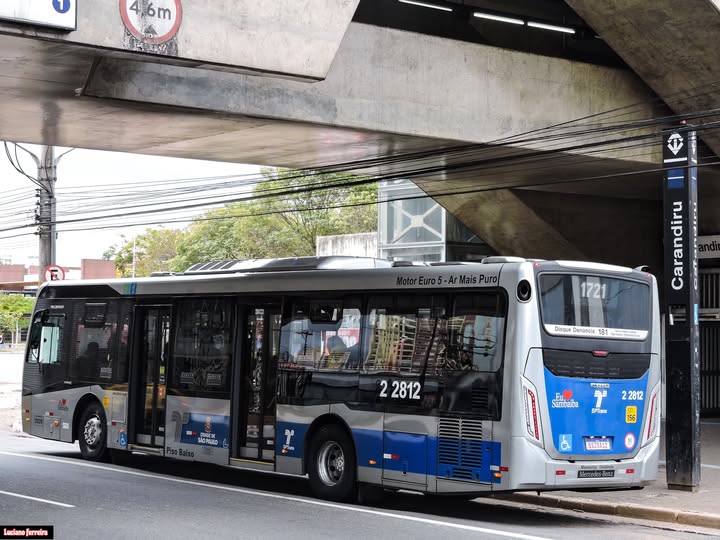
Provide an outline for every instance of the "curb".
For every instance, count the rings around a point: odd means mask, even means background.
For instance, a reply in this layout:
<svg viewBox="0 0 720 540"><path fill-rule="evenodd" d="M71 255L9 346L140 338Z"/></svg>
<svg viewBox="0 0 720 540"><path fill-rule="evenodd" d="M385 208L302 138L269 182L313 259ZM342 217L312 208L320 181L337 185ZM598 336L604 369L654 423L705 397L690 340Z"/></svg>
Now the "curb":
<svg viewBox="0 0 720 540"><path fill-rule="evenodd" d="M495 495L494 498L507 501L573 510L581 510L586 512L611 515L630 518L658 521L710 528L720 529L720 515L707 513L676 510L666 508L646 506L634 504L612 503L602 502L586 499L580 499L547 495L536 495L524 493L516 493L508 495Z"/></svg>

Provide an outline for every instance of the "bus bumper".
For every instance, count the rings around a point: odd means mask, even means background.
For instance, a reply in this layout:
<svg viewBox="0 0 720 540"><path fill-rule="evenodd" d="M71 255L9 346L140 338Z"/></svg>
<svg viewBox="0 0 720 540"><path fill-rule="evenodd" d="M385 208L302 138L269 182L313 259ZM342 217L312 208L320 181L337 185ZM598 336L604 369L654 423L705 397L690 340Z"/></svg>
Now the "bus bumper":
<svg viewBox="0 0 720 540"><path fill-rule="evenodd" d="M660 438L656 438L644 446L632 458L620 459L571 461L551 459L543 449L531 444L523 438L513 438L513 463L523 465L510 467L509 486L501 489L520 490L550 490L619 489L644 486L657 479Z"/></svg>

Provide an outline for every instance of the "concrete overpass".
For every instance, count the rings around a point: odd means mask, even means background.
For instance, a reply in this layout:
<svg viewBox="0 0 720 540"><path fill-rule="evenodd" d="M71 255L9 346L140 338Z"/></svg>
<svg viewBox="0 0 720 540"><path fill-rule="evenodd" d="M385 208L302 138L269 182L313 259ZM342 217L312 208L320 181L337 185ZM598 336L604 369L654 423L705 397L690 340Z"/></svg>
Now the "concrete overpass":
<svg viewBox="0 0 720 540"><path fill-rule="evenodd" d="M547 13L531 9L538 2L436 2L452 10L453 20L420 13L417 7L388 1L380 11L372 0L290 0L267 3L207 0L159 0L149 14L147 0L137 2L134 20L129 1L96 0L78 5L76 30L62 31L0 20L0 140L292 167L306 167L424 149L450 149L464 143L485 144L483 156L492 156L492 141L638 103L625 121L712 107L718 94L677 101L677 93L717 81L720 68L713 40L720 20L715 0L692 0L693 10L670 1L613 0L599 4L590 0L568 0L568 4L592 25L590 39L596 31L624 60L594 62L556 53L532 36L490 26L480 27L477 39L467 36L468 9L512 8L511 15L527 18L548 16L585 24L562 3L549 0L540 3ZM553 168L528 167L491 173L441 172L417 182L499 252L542 257L588 258L633 265L648 262L660 271L662 212L660 174L646 171L661 162L658 148L638 156L634 149L587 153L567 152ZM720 220L712 209L718 197L714 171L702 169L700 187L700 234L720 231ZM676 34L676 52L658 52L663 30L655 29L659 22ZM709 31L692 33L703 54L682 50L695 23ZM440 196L448 189L504 188L453 196ZM457 160L450 151L434 156L435 165L451 164ZM426 16L441 31L421 33ZM563 184L563 180L599 176L603 179ZM715 154L719 150L714 136L705 141ZM517 41L523 45L514 50L504 47ZM685 81L687 63L695 66Z"/></svg>

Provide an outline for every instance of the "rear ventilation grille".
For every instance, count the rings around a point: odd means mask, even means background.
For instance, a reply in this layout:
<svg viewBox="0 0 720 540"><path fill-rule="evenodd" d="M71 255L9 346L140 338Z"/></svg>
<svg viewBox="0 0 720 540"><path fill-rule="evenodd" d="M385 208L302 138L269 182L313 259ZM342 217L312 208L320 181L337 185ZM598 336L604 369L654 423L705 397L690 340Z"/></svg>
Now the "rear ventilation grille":
<svg viewBox="0 0 720 540"><path fill-rule="evenodd" d="M472 388L471 405L471 409L473 413L482 413L489 414L489 389L485 386L475 386Z"/></svg>
<svg viewBox="0 0 720 540"><path fill-rule="evenodd" d="M443 477L471 481L479 481L482 469L484 448L482 425L482 421L461 419L447 419L439 419L438 434L438 476Z"/></svg>

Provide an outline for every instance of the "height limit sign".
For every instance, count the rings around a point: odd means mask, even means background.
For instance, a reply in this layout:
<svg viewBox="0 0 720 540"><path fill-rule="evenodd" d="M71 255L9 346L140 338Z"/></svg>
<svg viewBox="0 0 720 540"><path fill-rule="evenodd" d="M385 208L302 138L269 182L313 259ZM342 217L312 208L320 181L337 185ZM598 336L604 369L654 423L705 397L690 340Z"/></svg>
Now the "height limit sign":
<svg viewBox="0 0 720 540"><path fill-rule="evenodd" d="M120 0L120 11L126 29L137 39L144 43L151 45L156 45L164 43L173 38L178 31L182 18L182 8L180 0Z"/></svg>

